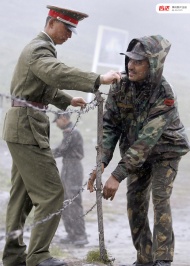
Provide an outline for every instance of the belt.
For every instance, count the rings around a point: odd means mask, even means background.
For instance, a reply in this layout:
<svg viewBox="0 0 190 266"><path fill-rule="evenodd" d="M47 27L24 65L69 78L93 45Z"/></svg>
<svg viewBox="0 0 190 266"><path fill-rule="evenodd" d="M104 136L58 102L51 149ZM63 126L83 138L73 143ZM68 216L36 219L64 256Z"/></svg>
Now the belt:
<svg viewBox="0 0 190 266"><path fill-rule="evenodd" d="M47 109L48 107L48 105L44 105L43 103L39 103L30 101L22 101L24 102L18 101L14 99L13 101L12 99L12 105L10 106L15 107L32 107L32 106L42 109ZM33 105L31 106L28 105Z"/></svg>

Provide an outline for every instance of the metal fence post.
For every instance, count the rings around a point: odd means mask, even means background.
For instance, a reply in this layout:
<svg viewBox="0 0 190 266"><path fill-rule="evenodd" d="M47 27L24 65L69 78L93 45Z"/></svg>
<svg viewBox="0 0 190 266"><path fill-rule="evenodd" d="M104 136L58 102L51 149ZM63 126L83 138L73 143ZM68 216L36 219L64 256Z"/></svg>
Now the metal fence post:
<svg viewBox="0 0 190 266"><path fill-rule="evenodd" d="M106 259L106 252L104 240L104 230L103 221L102 202L102 195L101 190L102 184L101 180L102 174L101 162L102 156L102 149L103 129L103 99L100 92L98 92L100 91L96 92L96 97L98 105L98 110L97 129L97 148L96 146L97 154L96 160L97 168L96 185L97 191L96 189L97 209L98 223L99 239L100 257L105 263Z"/></svg>

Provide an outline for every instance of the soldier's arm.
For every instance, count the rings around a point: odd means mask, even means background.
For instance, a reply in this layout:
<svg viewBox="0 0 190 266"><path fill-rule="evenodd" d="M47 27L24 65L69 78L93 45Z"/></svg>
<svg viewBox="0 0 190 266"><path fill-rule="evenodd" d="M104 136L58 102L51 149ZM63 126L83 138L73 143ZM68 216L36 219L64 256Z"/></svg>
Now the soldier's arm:
<svg viewBox="0 0 190 266"><path fill-rule="evenodd" d="M70 105L73 98L72 96L60 90L58 90L56 95L52 101L51 104L62 110L64 110Z"/></svg>
<svg viewBox="0 0 190 266"><path fill-rule="evenodd" d="M119 112L116 101L114 97L114 95L116 88L116 84L115 84L110 87L110 90L106 102L104 110L103 121L103 147L102 164L103 162L105 167L106 167L112 159L115 148L120 136L121 132L121 123L119 117L120 117Z"/></svg>
<svg viewBox="0 0 190 266"><path fill-rule="evenodd" d="M35 75L37 77L52 88L56 88L62 90L75 90L87 92L94 92L96 85L100 85L95 82L100 81L100 75L92 72L86 72L74 67L70 67L66 65L55 57L53 52L48 45L44 43L43 45L34 47L31 58L30 67L31 70Z"/></svg>
<svg viewBox="0 0 190 266"><path fill-rule="evenodd" d="M104 172L104 168L108 165L111 160L112 159L115 148L121 134L121 127L120 122L121 124L119 117L120 117L119 112L114 94L116 93L117 88L117 84L113 84L110 88L107 100L105 105L103 119L103 140L102 147L103 145L102 154L102 172ZM88 181L87 189L91 192L95 191L94 190L94 184L96 177L96 170L95 168L92 172ZM107 200L109 194L106 194L106 188L104 191L104 196ZM112 198L113 199L115 194L114 194ZM113 182L110 183L113 184Z"/></svg>
<svg viewBox="0 0 190 266"><path fill-rule="evenodd" d="M74 90L94 93L98 89L101 84L111 84L115 80L120 81L120 74L114 71L110 71L102 75L92 72L86 72L74 67L70 67L66 65L62 62L55 58L54 52L50 48L48 45L44 44L43 46L38 46L34 48L30 64L30 68L34 75L40 79L45 83L53 88L57 88L61 90Z"/></svg>

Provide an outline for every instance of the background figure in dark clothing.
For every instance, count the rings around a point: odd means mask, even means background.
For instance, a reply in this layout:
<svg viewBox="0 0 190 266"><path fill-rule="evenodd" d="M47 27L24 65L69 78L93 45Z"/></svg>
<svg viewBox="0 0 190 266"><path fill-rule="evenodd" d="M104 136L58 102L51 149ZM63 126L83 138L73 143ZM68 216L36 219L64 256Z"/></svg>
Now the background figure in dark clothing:
<svg viewBox="0 0 190 266"><path fill-rule="evenodd" d="M83 167L81 161L84 156L83 143L83 139L79 131L75 127L73 130L73 124L70 120L70 116L68 113L56 115L54 121L57 125L63 132L63 139L61 143L57 148L53 149L53 154L55 158L61 157L63 158L62 162L61 179L63 184L64 190L64 200L72 199L74 197L78 194L83 184ZM88 244L87 236L85 229L85 222L83 216L82 196L81 192L76 199L72 203L72 204L65 208L62 214L62 217L66 232L67 232L67 236L60 241L66 243L72 243L75 245L83 245Z"/></svg>

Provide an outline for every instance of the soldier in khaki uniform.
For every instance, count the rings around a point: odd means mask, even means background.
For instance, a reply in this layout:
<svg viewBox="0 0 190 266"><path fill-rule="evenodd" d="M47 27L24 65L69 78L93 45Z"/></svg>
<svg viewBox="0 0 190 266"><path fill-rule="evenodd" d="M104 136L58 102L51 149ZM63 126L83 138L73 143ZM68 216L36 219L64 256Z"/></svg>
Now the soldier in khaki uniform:
<svg viewBox="0 0 190 266"><path fill-rule="evenodd" d="M174 252L174 234L172 226L172 219L170 203L170 198L172 193L173 183L176 177L181 156L185 155L190 150L190 146L182 123L179 116L176 97L171 86L162 75L164 66L165 59L169 51L171 45L168 40L159 35L155 35L134 39L130 42L125 54L125 67L126 71L122 74L122 79L120 84L111 85L109 95L106 102L103 120L103 144L102 169L107 166L112 158L114 150L119 140L120 153L122 158L106 182L102 192L105 199L113 199L120 183L127 177L127 206L129 222L133 243L137 253L137 259L133 266L170 266L173 260ZM154 220L153 235L150 229L149 224L148 213L150 194L151 189L154 208ZM93 183L96 176L96 171L94 171L88 183L88 189L93 192Z"/></svg>
<svg viewBox="0 0 190 266"><path fill-rule="evenodd" d="M40 223L32 229L30 241L28 249L28 254L25 253L26 249L26 245L23 241L23 234L20 234L18 238L12 240L10 233L15 230L23 229L25 221L33 206L35 207L34 216L34 223L41 221L49 215L56 212L62 208L63 200L63 190L56 164L49 146L49 120L45 110L50 103L64 111L68 105L77 106L85 106L85 101L79 97L73 98L69 95L63 92L63 90L77 90L87 92L95 92L101 83L109 84L116 80L120 80L120 74L111 71L102 76L95 73L88 73L72 67L68 67L57 59L55 45L61 44L71 37L79 21L88 15L75 11L48 6L49 12L44 31L42 32L24 48L18 60L11 83L11 95L15 98L12 102L12 106L8 111L5 118L3 136L4 140L6 141L13 160L10 199L8 204L6 226L7 237L3 255L3 264L6 266L20 266L24 265L31 266L51 266L66 265L66 263L51 257L49 250L49 246L57 228L60 219L60 215L55 216L46 222ZM18 98L26 100L26 102L19 101Z"/></svg>

